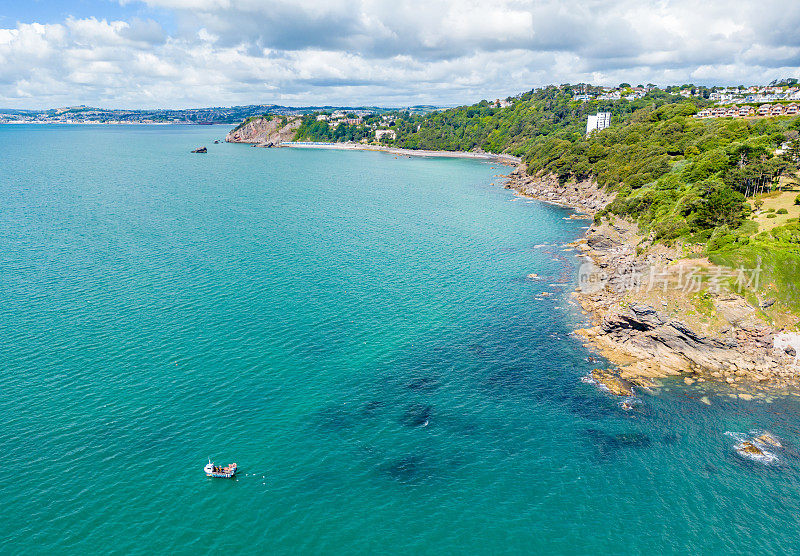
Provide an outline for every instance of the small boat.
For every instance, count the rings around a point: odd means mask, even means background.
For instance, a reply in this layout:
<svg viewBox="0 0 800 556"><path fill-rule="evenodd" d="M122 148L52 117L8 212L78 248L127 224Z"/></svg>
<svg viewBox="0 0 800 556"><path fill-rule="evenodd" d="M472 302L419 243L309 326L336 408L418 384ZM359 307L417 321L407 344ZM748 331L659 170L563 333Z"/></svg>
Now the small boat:
<svg viewBox="0 0 800 556"><path fill-rule="evenodd" d="M226 466L216 466L209 458L209 462L203 467L207 477L222 478L231 478L237 473L237 464L233 463Z"/></svg>

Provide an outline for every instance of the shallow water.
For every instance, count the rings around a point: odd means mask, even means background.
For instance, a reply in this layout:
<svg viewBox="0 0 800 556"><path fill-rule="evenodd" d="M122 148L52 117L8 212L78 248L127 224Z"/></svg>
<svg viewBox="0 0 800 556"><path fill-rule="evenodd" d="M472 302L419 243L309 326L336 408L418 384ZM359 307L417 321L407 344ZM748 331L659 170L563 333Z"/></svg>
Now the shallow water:
<svg viewBox="0 0 800 556"><path fill-rule="evenodd" d="M795 551L798 528L798 404L789 398L766 404L710 395L711 406L699 401L703 393L675 383L648 395L630 413L581 378L596 364L569 332L581 317L568 300L578 260L562 246L580 235L585 222L564 219L565 209L517 199L493 183L504 168L470 160L410 159L379 153L254 148L212 143L228 130L220 127L0 126L0 357L4 371L0 391L0 453L16 470L0 477L5 513L0 532L3 553L339 553L601 553ZM787 443L774 466L742 460L732 451L735 433L767 429ZM219 463L238 462L243 473L237 480L207 480L201 470L209 455ZM208 155L189 155L188 150L207 144Z"/></svg>

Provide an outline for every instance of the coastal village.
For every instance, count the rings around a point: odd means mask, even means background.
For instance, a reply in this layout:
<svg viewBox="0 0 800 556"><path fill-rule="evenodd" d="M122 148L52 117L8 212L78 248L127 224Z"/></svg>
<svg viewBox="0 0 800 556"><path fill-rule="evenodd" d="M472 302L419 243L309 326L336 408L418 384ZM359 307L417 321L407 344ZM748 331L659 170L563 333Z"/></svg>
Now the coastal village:
<svg viewBox="0 0 800 556"><path fill-rule="evenodd" d="M394 124L394 113L404 111L415 115L444 110L448 108L423 105L400 108L370 107L294 107L274 105L259 105L172 110L120 110L96 108L81 105L47 110L0 110L0 124L210 124L235 123L250 117L266 114L289 116L316 115L316 121L327 123L333 130L341 125L366 126L377 143L394 139L397 135L391 128ZM714 86L710 87L689 85L659 87L654 84L632 86L626 83L615 86L594 86L586 84L575 85L572 89L572 100L583 103L592 102L636 101L651 93L660 92L705 100L711 104L698 112L695 118L757 118L800 115L800 86L795 79L789 79L777 84L764 85ZM518 98L510 96L504 99L485 101L489 107L500 109L510 107ZM591 129L603 129L608 124L602 120Z"/></svg>

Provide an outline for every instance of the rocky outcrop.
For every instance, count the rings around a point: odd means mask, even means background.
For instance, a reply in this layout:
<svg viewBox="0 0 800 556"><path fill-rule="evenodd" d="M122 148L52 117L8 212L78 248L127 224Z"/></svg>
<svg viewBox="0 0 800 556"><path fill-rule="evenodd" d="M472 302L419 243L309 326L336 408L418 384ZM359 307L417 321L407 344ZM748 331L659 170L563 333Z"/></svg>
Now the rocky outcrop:
<svg viewBox="0 0 800 556"><path fill-rule="evenodd" d="M792 357L783 350L772 348L773 333L769 328L740 329L726 336L715 337L699 333L679 320L665 316L649 305L632 303L627 306L616 304L609 307L595 307L602 321L597 325L575 331L578 335L588 340L610 361L620 367L620 377L634 382L641 377L653 378L688 373L696 379L718 381L734 387L752 390L771 390L788 387L796 388L800 382L800 375Z"/></svg>
<svg viewBox="0 0 800 556"><path fill-rule="evenodd" d="M275 117L257 117L249 119L227 134L225 142L253 144L259 146L276 146L283 142L292 141L301 123L301 117Z"/></svg>
<svg viewBox="0 0 800 556"><path fill-rule="evenodd" d="M541 176L532 176L527 174L526 168L524 163L515 169L509 176L505 188L516 190L519 194L552 203L573 208L581 212L592 214L604 208L615 197L599 187L595 181L587 180L576 182L560 183L556 176L549 175Z"/></svg>
<svg viewBox="0 0 800 556"><path fill-rule="evenodd" d="M196 153L203 154L207 153L207 149L205 146L191 151L191 153Z"/></svg>
<svg viewBox="0 0 800 556"><path fill-rule="evenodd" d="M594 369L591 374L591 379L596 383L613 395L628 397L633 396L633 391L631 383L617 375L614 371L610 371L601 369Z"/></svg>
<svg viewBox="0 0 800 556"><path fill-rule="evenodd" d="M708 370L717 371L727 370L731 362L740 358L740 354L731 346L717 339L700 335L678 320L663 318L652 306L631 304L628 308L605 316L600 328L601 332L623 352L638 359L653 360L666 372L674 371L678 372L698 367Z"/></svg>
<svg viewBox="0 0 800 556"><path fill-rule="evenodd" d="M586 260L579 270L578 287L574 294L594 325L575 331L617 367L616 371L594 371L589 379L620 395L628 393L619 380L649 388L658 385L651 379L684 373L686 384L716 381L738 390L797 390L800 386L800 334L790 335L774 328L742 295L724 291L713 294L706 289L699 301L693 291L667 283L656 288L649 281L661 278L652 271L674 272L682 281L691 265L713 272L715 267L706 259L687 260L675 247L668 247L640 234L635 224L618 218L605 218L601 224L592 225L584 238L572 243ZM592 180L562 183L552 175L527 175L525 164L520 164L508 177L505 187L523 195L574 209L591 217L615 199ZM759 304L762 310L775 304L769 300ZM740 393L741 399L753 399L752 394Z"/></svg>

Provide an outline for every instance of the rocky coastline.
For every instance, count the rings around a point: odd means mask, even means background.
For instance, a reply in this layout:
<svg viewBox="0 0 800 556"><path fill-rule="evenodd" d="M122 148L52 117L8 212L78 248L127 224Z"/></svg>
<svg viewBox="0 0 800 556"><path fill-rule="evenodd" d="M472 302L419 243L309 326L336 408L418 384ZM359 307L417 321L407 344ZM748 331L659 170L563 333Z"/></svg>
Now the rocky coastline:
<svg viewBox="0 0 800 556"><path fill-rule="evenodd" d="M707 277L721 270L706 259L693 257L679 246L668 248L640 235L635 223L609 218L589 226L585 236L568 247L580 251L585 263L580 267L578 288L572 294L591 324L575 331L576 335L613 365L613 369L596 369L589 378L614 395L629 395L633 386L652 388L668 377L681 377L685 384L718 387L744 400L780 391L800 396L800 334L784 331L780 321L762 311L768 302L752 304L742 292L723 287L713 290L700 279L698 288L686 288L685 277L692 274ZM516 166L506 178L505 187L522 196L573 209L577 218L591 218L615 199L593 180L563 183L551 175L530 176L519 157L479 152L418 151L363 144L323 143L297 143L292 140L301 119L255 118L227 134L226 142L250 143L254 146L371 150L406 156L442 156L475 158Z"/></svg>
<svg viewBox="0 0 800 556"><path fill-rule="evenodd" d="M618 219L590 225L584 237L569 246L581 252L584 263L580 268L578 288L572 294L591 322L589 326L575 331L576 335L613 365L613 369L596 369L589 378L611 393L622 396L630 394L631 386L654 388L666 377L682 378L684 383L724 392L743 399L765 398L776 393L800 395L800 367L797 362L800 334L783 331L764 310L765 303L753 306L742 293L727 287L711 288L708 277L723 271L704 258L694 258L679 247L668 248L640 235L635 224ZM591 180L561 185L554 176L530 176L521 164L509 176L505 186L520 195L574 209L585 217L591 217L614 199ZM693 283L686 279L690 275L698 279Z"/></svg>

